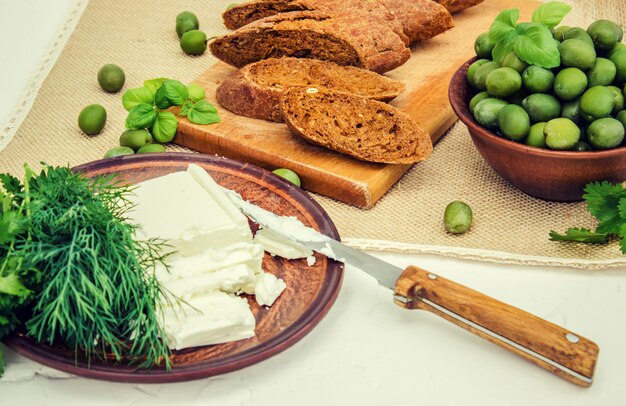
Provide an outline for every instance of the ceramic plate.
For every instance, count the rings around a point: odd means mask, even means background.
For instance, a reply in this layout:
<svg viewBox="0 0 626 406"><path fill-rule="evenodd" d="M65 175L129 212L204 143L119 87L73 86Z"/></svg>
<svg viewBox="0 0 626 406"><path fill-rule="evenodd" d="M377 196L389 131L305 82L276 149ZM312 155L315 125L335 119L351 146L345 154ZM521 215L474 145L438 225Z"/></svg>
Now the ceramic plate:
<svg viewBox="0 0 626 406"><path fill-rule="evenodd" d="M284 350L298 341L312 329L328 311L336 299L342 282L343 266L318 254L314 266L308 266L305 259L287 260L265 254L263 268L286 281L287 288L270 308L260 308L252 298L248 298L257 322L254 338L216 345L191 348L173 352L173 368L168 371L160 367L148 370L120 364L93 362L88 366L84 359L76 361L73 351L64 347L43 345L19 333L7 337L3 343L24 356L48 366L73 374L91 378L122 382L145 383L176 382L202 378L229 372L255 364ZM196 154L176 153L127 156L97 161L75 167L89 176L105 174L116 174L131 184L184 169L191 163L198 164L207 170L219 184L236 191L249 201L277 214L296 217L305 224L333 238L339 238L336 228L324 210L301 189L267 171L255 166L219 157Z"/></svg>

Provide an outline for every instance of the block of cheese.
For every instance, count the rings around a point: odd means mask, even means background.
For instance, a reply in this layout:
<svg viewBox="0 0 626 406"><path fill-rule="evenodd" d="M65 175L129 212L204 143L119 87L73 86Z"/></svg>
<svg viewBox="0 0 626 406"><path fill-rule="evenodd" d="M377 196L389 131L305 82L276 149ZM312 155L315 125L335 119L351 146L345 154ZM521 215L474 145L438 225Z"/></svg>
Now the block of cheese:
<svg viewBox="0 0 626 406"><path fill-rule="evenodd" d="M189 171L180 171L139 183L134 191L135 209L129 212L129 216L138 227L138 237L146 239L156 238L163 239L182 255L189 256L200 253L208 248L217 249L240 242L251 241L252 237L247 218L229 202L218 187L213 188L209 185L200 185Z"/></svg>
<svg viewBox="0 0 626 406"><path fill-rule="evenodd" d="M262 245L265 251L273 255L276 255L288 259L292 259L305 258L313 255L313 251L305 246L296 243L282 236L276 232L266 228L261 228L255 233L254 240L257 243Z"/></svg>
<svg viewBox="0 0 626 406"><path fill-rule="evenodd" d="M162 310L163 325L167 338L169 348L177 350L191 347L215 344L254 337L255 319L245 298L219 291L214 291L207 294L193 297L189 299L184 303L165 306Z"/></svg>

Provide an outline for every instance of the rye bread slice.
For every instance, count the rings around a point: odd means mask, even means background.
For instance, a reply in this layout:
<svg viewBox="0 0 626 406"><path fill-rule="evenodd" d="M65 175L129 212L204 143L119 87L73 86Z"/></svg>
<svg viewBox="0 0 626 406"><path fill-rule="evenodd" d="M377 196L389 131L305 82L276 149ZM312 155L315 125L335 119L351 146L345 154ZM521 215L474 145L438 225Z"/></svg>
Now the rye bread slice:
<svg viewBox="0 0 626 406"><path fill-rule="evenodd" d="M253 22L231 33L216 39L210 44L210 50L216 57L238 68L263 59L282 56L303 57L330 61L345 66L354 66L382 73L393 69L405 63L410 56L410 52L403 42L389 27L378 24L369 24L367 20L361 20L346 16L332 16L323 12L299 11L295 12L282 13Z"/></svg>
<svg viewBox="0 0 626 406"><path fill-rule="evenodd" d="M389 26L402 40L405 44L409 44L408 38L404 33L402 25L390 11L378 0L252 0L229 8L222 14L224 25L231 30L237 29L254 21L280 13L295 11L321 11L332 15L341 14L354 16L358 15L374 24L381 24Z"/></svg>
<svg viewBox="0 0 626 406"><path fill-rule="evenodd" d="M402 24L404 32L409 38L410 43L413 43L426 40L436 36L452 28L454 25L452 17L449 11L443 5L431 0L380 0L396 17Z"/></svg>
<svg viewBox="0 0 626 406"><path fill-rule="evenodd" d="M281 110L287 124L293 133L307 141L351 156L364 161L393 164L409 164L424 160L432 153L432 143L429 134L407 115L398 109L385 103L350 94L304 87L293 87L283 93L281 100Z"/></svg>
<svg viewBox="0 0 626 406"><path fill-rule="evenodd" d="M239 115L271 121L279 122L283 121L279 103L283 91L294 86L303 86L321 88L354 94L381 101L389 101L398 96L406 88L403 83L386 77L371 71L348 66L341 66L331 62L311 59L293 58L284 57L262 60L245 66L223 81L217 88L216 97L221 106Z"/></svg>

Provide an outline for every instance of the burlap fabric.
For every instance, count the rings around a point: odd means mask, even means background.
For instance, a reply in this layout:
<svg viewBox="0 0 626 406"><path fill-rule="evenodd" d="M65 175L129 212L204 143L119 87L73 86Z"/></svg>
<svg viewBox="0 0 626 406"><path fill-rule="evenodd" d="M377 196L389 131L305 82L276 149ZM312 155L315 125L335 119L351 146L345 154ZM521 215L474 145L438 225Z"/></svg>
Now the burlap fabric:
<svg viewBox="0 0 626 406"><path fill-rule="evenodd" d="M512 263L564 265L590 269L626 265L626 260L615 243L605 246L575 245L548 241L548 232L553 229L562 231L571 226L595 227L594 221L581 203L552 203L529 197L510 186L491 170L475 150L465 127L458 122L436 147L433 157L410 170L373 209L365 211L319 196L315 196L334 220L344 241L356 247L383 250L438 254L475 259ZM138 86L146 79L166 76L189 83L215 61L210 56L188 57L181 52L174 29L175 15L182 10L192 10L199 16L201 27L209 36L224 34L220 14L232 0L190 1L131 1L91 0L56 63L43 83L30 112L18 130L14 133L43 79L43 73L63 44L63 35L70 31L84 7L84 1L79 1L40 69L17 113L0 132L0 146L9 143L0 154L0 170L20 174L23 163L78 164L101 158L104 152L117 144L127 114L120 103L120 94L106 94L99 89L96 79L98 68L106 63L116 63L123 67L127 77L126 88ZM567 17L566 23L585 27L596 18L608 18L626 24L626 0L571 0L575 10ZM472 230L463 236L451 236L444 232L441 217L446 204L456 198L468 202L474 210L475 220ZM89 103L101 103L108 111L108 120L104 133L93 137L84 136L77 128L76 119L80 110ZM172 145L167 150L180 152L183 148Z"/></svg>

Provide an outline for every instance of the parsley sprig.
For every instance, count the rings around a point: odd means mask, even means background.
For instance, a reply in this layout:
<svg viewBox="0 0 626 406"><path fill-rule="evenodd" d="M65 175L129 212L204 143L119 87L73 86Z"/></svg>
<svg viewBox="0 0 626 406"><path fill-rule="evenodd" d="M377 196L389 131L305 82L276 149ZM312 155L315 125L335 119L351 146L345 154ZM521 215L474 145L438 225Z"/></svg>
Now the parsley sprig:
<svg viewBox="0 0 626 406"><path fill-rule="evenodd" d="M590 183L584 189L586 193L583 197L587 204L587 209L592 215L598 219L598 225L595 231L582 228L571 228L567 230L565 234L560 234L554 231L550 231L550 239L554 241L564 241L588 243L602 244L606 243L612 238L619 238L621 251L626 255L626 189L620 184L614 184L605 181Z"/></svg>

